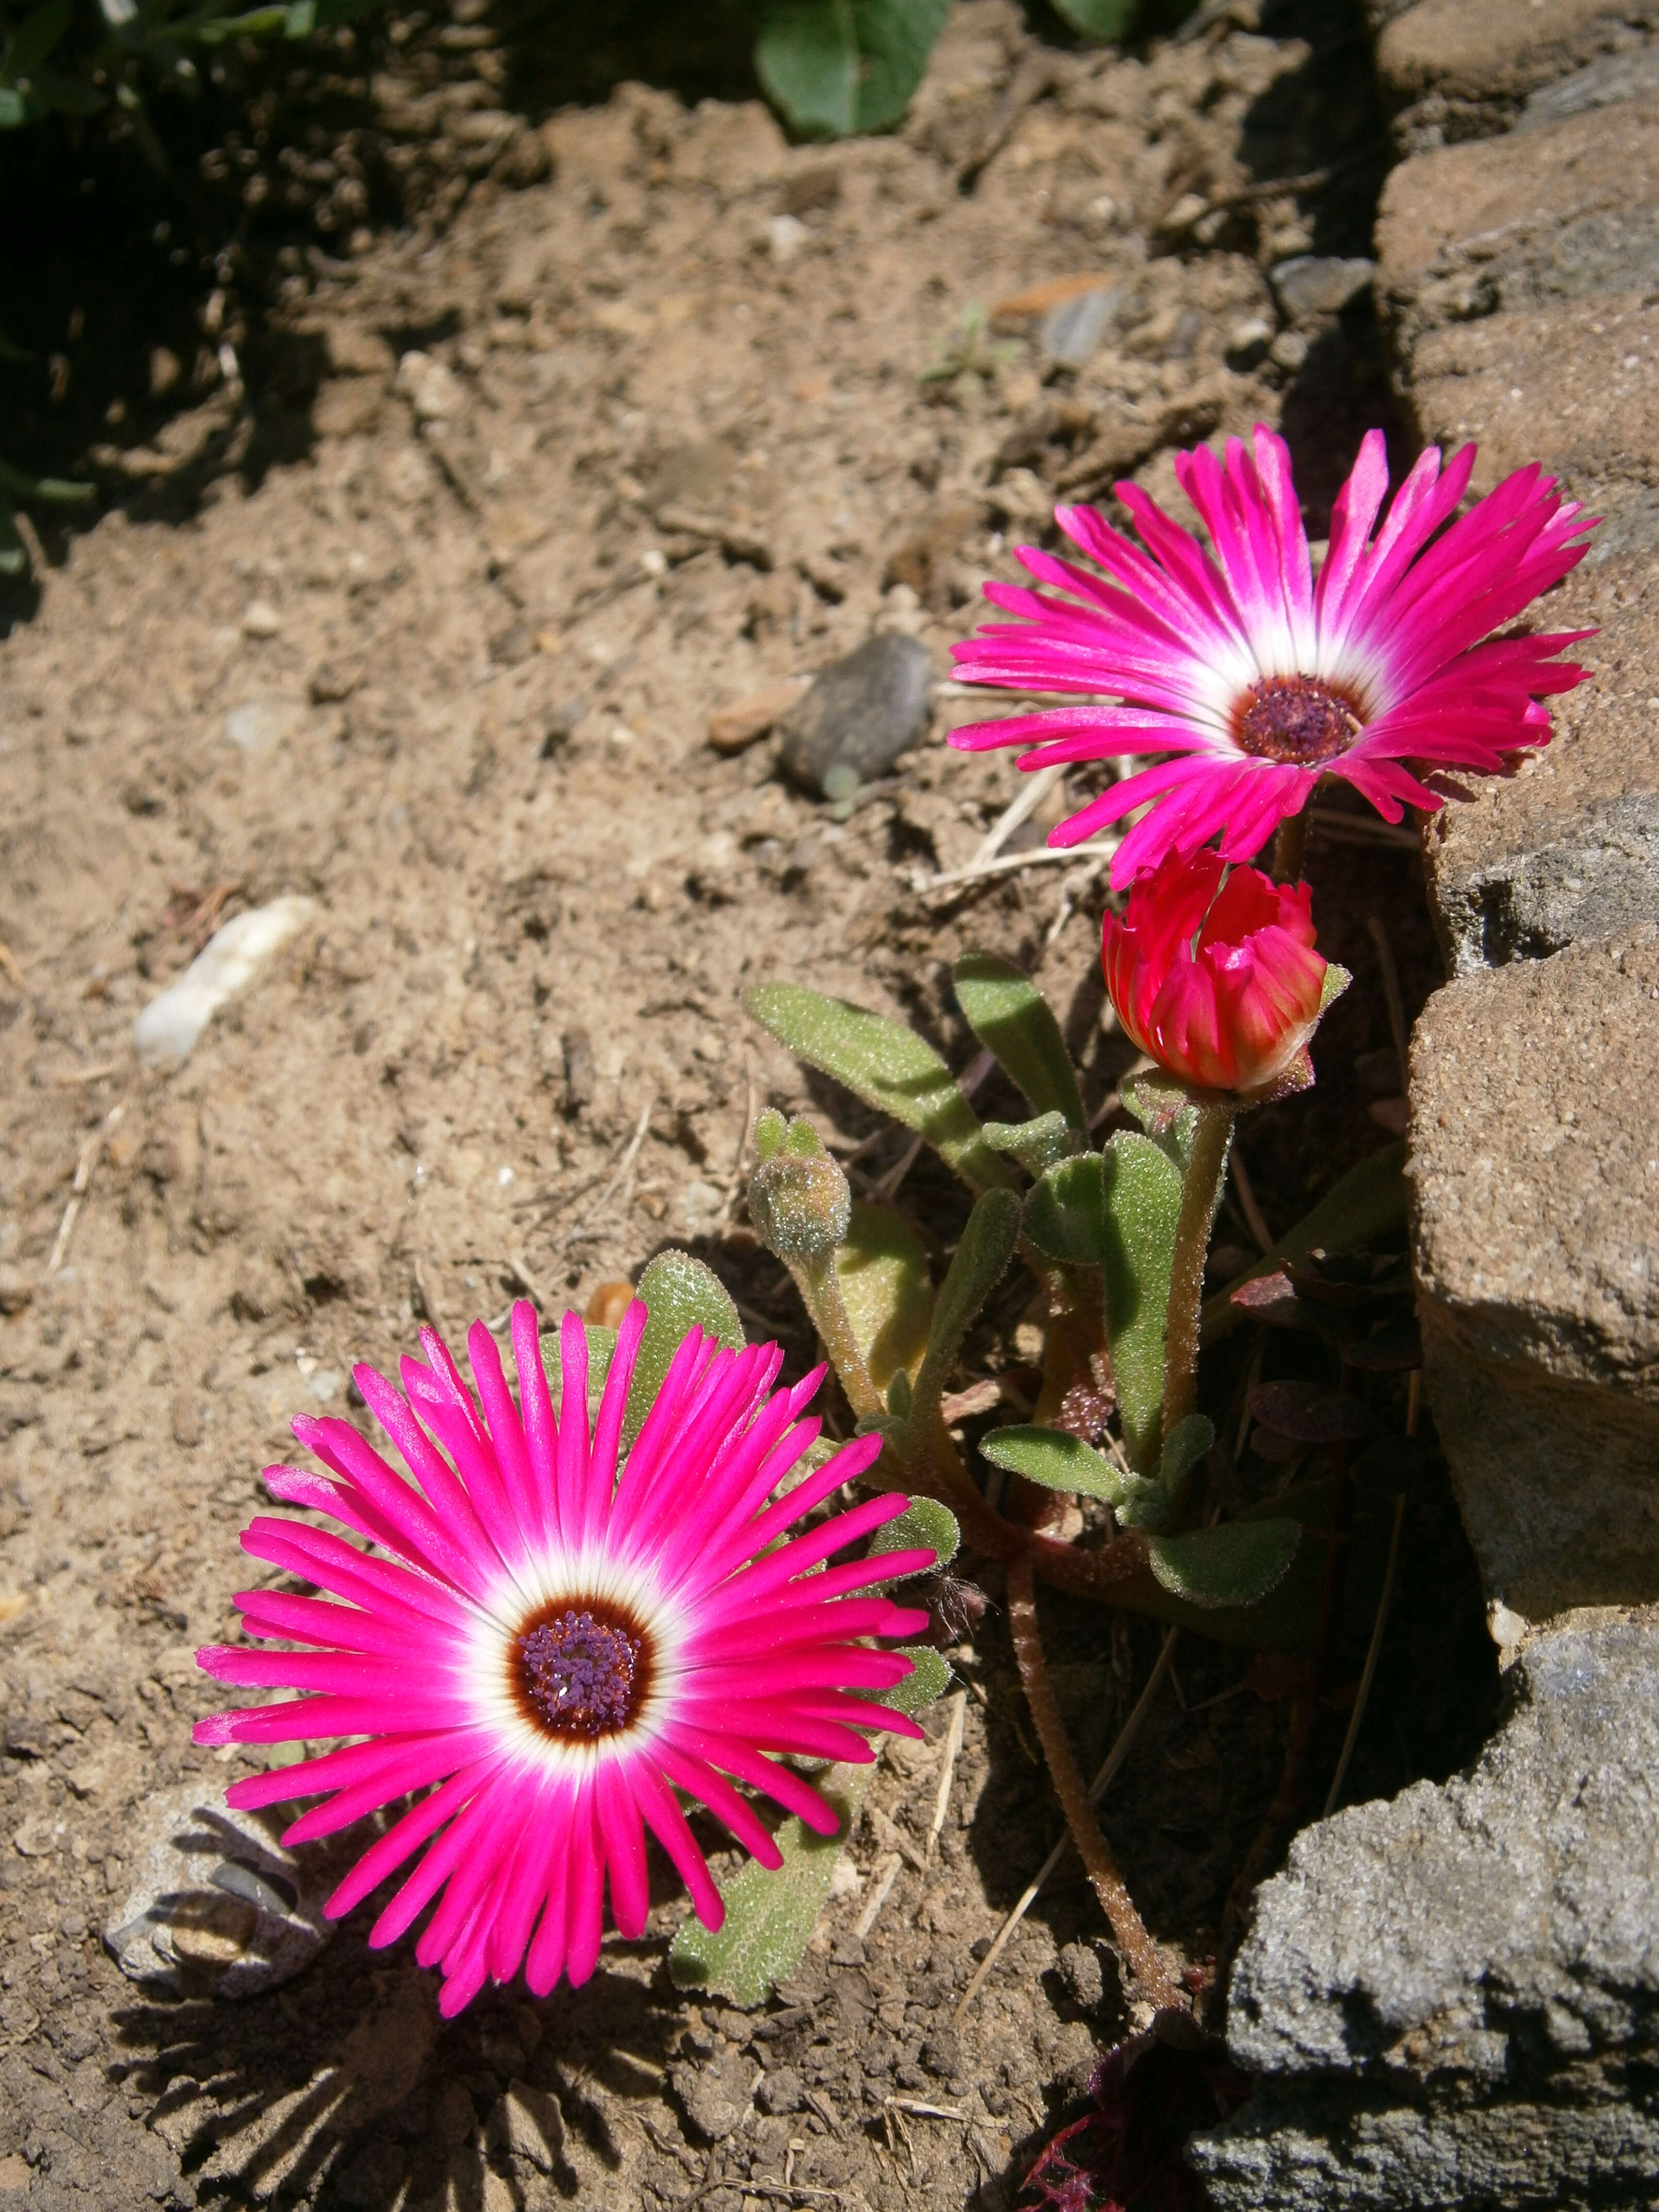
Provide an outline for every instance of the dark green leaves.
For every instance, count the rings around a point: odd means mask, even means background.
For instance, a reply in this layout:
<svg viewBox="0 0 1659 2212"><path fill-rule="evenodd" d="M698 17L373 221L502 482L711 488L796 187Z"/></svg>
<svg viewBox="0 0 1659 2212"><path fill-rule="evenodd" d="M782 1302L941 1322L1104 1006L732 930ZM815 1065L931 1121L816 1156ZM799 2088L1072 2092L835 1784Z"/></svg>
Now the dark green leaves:
<svg viewBox="0 0 1659 2212"><path fill-rule="evenodd" d="M758 986L749 993L744 1002L751 1016L800 1059L845 1085L869 1104L920 1133L973 1190L1010 1187L1013 1174L985 1141L981 1125L943 1060L919 1036L897 1022L801 986L777 983Z"/></svg>
<svg viewBox="0 0 1659 2212"><path fill-rule="evenodd" d="M764 91L791 128L804 137L836 137L883 129L900 120L921 76L948 12L949 0L769 0L755 47L756 69Z"/></svg>
<svg viewBox="0 0 1659 2212"><path fill-rule="evenodd" d="M933 1295L926 1252L910 1225L891 1208L861 1202L854 1204L847 1237L836 1254L836 1270L845 1310L874 1386L884 1399L896 1374L914 1375L925 1352L933 1311Z"/></svg>
<svg viewBox="0 0 1659 2212"><path fill-rule="evenodd" d="M1012 1259L1019 1234L1021 1207L1012 1191L988 1191L977 1200L938 1296L929 1342L916 1378L902 1450L905 1464L916 1465L928 1449L933 1419L945 1384L953 1369L963 1335Z"/></svg>
<svg viewBox="0 0 1659 2212"><path fill-rule="evenodd" d="M1148 1536L1146 1540L1152 1571L1164 1589L1191 1604L1206 1608L1252 1606L1267 1595L1288 1571L1303 1532L1294 1518L1231 1522L1171 1537Z"/></svg>
<svg viewBox="0 0 1659 2212"><path fill-rule="evenodd" d="M1024 1231L1033 1244L1051 1258L1067 1265L1101 1265L1106 1247L1105 1200L1101 1156L1089 1152L1066 1159L1047 1171L1025 1198Z"/></svg>
<svg viewBox="0 0 1659 2212"><path fill-rule="evenodd" d="M933 1552L933 1569L943 1568L953 1559L960 1545L960 1526L949 1509L936 1500L923 1498L912 1500L904 1512L877 1531L869 1548L871 1556L926 1547Z"/></svg>
<svg viewBox="0 0 1659 2212"><path fill-rule="evenodd" d="M1047 1427L1022 1425L997 1429L981 1441L981 1455L995 1465L1050 1489L1091 1496L1115 1504L1124 1478L1105 1456L1066 1431Z"/></svg>
<svg viewBox="0 0 1659 2212"><path fill-rule="evenodd" d="M1019 1123L988 1121L982 1125L985 1139L996 1152L1015 1158L1034 1180L1042 1178L1048 1170L1080 1149L1076 1137L1063 1115L1054 1110Z"/></svg>
<svg viewBox="0 0 1659 2212"><path fill-rule="evenodd" d="M1133 1463L1144 1469L1154 1463L1158 1449L1164 1384L1164 1357L1175 1238L1182 1188L1181 1171L1155 1140L1133 1132L1119 1132L1109 1140L1102 1157L1106 1227L1103 1243L1104 1310L1114 1379L1127 1446Z"/></svg>
<svg viewBox="0 0 1659 2212"><path fill-rule="evenodd" d="M1072 1063L1055 1018L1040 992L1015 964L986 953L969 953L957 962L953 973L957 997L972 1030L1029 1101L1036 1115L1059 1113L1080 1142L1087 1139L1087 1122Z"/></svg>
<svg viewBox="0 0 1659 2212"><path fill-rule="evenodd" d="M712 1271L688 1253L672 1249L657 1255L643 1273L636 1293L647 1307L648 1319L640 1346L622 1432L624 1449L635 1439L675 1354L688 1332L696 1326L728 1347L741 1347L745 1340L741 1323L731 1298Z"/></svg>
<svg viewBox="0 0 1659 2212"><path fill-rule="evenodd" d="M1140 12L1140 0L1051 0L1057 14L1074 30L1091 40L1107 41L1122 40L1133 28Z"/></svg>

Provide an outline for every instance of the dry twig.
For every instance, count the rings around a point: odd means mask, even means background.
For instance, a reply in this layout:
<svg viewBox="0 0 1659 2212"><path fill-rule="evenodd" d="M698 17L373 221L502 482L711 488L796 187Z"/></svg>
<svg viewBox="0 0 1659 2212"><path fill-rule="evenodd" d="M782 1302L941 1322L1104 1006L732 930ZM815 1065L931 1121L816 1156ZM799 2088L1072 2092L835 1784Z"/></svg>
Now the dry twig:
<svg viewBox="0 0 1659 2212"><path fill-rule="evenodd" d="M46 1270L47 1278L55 1275L64 1263L76 1223L98 1161L106 1142L126 1114L128 1101L123 1098L112 1107L82 1146L76 1162L69 1199Z"/></svg>

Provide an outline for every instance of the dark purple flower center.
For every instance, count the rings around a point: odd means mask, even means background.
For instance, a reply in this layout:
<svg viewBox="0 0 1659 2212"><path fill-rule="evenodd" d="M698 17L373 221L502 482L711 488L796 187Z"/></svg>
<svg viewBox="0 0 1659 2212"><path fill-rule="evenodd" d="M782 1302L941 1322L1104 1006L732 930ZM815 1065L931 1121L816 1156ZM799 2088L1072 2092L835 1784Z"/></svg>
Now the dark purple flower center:
<svg viewBox="0 0 1659 2212"><path fill-rule="evenodd" d="M623 1608L600 1599L550 1607L520 1632L516 1640L517 1686L527 1716L544 1732L560 1740L591 1740L624 1729L644 1703L651 1676L650 1640L643 1626Z"/></svg>
<svg viewBox="0 0 1659 2212"><path fill-rule="evenodd" d="M1363 726L1353 702L1332 688L1298 675L1264 678L1250 689L1234 714L1234 737L1241 750L1252 756L1302 767L1316 765L1346 750Z"/></svg>

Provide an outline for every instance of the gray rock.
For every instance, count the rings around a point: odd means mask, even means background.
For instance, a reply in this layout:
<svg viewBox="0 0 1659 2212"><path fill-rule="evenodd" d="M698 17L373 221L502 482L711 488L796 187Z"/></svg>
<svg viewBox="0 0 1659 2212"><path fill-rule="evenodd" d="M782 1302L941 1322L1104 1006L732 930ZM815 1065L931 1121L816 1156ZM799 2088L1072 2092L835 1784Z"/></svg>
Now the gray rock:
<svg viewBox="0 0 1659 2212"><path fill-rule="evenodd" d="M1055 363L1075 368L1084 367L1099 349L1114 324L1122 288L1103 288L1061 302L1048 313L1041 327L1040 342L1042 350Z"/></svg>
<svg viewBox="0 0 1659 2212"><path fill-rule="evenodd" d="M1659 1771L1659 1612L1578 1618L1534 1637L1512 1674L1512 1712L1469 1776L1342 1812L1298 1837L1285 1872L1263 1887L1231 1982L1228 2036L1234 2060L1259 2077L1254 2099L1229 2124L1194 2139L1188 2153L1224 2212L1353 2212L1474 2205L1651 2206L1659 2158L1659 1832L1654 1778Z"/></svg>
<svg viewBox="0 0 1659 2212"><path fill-rule="evenodd" d="M1461 978L1431 996L1412 1039L1410 1167L1426 1390L1488 1596L1531 1620L1573 1605L1644 1602L1659 1597L1659 1164L1654 1158L1654 1103L1659 1089L1659 930L1649 921L1620 938Z"/></svg>
<svg viewBox="0 0 1659 2212"><path fill-rule="evenodd" d="M799 2112L805 2104L805 2088L799 2073L793 2068L784 2064L769 2072L757 2092L757 2101L762 2112L771 2116L788 2115Z"/></svg>
<svg viewBox="0 0 1659 2212"><path fill-rule="evenodd" d="M739 2127L750 2108L749 2084L756 2069L742 2053L725 2045L704 2063L681 2063L670 2069L670 2085L690 2126L701 2140L712 2142L724 2140Z"/></svg>
<svg viewBox="0 0 1659 2212"><path fill-rule="evenodd" d="M877 635L822 672L784 723L779 761L787 774L799 784L819 793L826 793L826 781L836 768L853 769L860 781L872 781L919 741L927 726L933 667L928 650L920 641L893 632Z"/></svg>
<svg viewBox="0 0 1659 2212"><path fill-rule="evenodd" d="M1368 259L1302 255L1280 262L1270 271L1270 282L1280 310L1290 322L1301 325L1316 325L1337 315L1370 286L1376 273L1375 263Z"/></svg>
<svg viewBox="0 0 1659 2212"><path fill-rule="evenodd" d="M1515 127L1518 131L1536 129L1575 115L1593 112L1659 92L1659 41L1635 51L1607 55L1575 74L1532 93Z"/></svg>
<svg viewBox="0 0 1659 2212"><path fill-rule="evenodd" d="M1074 1941L1062 1947L1057 1960L1057 1971L1069 1998L1084 2011L1093 2011L1100 2006L1105 1996L1105 1978L1099 1950L1092 1944Z"/></svg>
<svg viewBox="0 0 1659 2212"><path fill-rule="evenodd" d="M304 720L304 711L297 702L269 696L253 698L228 710L224 721L225 738L249 755L270 750L297 732Z"/></svg>
<svg viewBox="0 0 1659 2212"><path fill-rule="evenodd" d="M325 1917L324 1905L338 1876L331 1856L313 1851L300 1856L283 1849L258 1815L226 1807L214 1786L197 1782L151 1799L146 1809L146 1832L134 1840L144 1855L134 1889L104 1931L104 1942L124 1974L174 1990L206 1987L226 1998L248 1996L293 1978L332 1938L335 1925Z"/></svg>

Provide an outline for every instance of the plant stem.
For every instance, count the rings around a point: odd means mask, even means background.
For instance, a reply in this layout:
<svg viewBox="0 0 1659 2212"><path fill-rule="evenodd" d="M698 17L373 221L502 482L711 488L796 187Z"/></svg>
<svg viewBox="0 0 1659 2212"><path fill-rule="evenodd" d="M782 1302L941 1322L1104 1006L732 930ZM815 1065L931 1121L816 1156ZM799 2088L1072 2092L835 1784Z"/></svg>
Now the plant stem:
<svg viewBox="0 0 1659 2212"><path fill-rule="evenodd" d="M1283 819L1276 834L1271 860L1271 874L1278 882L1297 882L1302 878L1310 815L1310 804L1305 804L1299 812Z"/></svg>
<svg viewBox="0 0 1659 2212"><path fill-rule="evenodd" d="M1178 1422L1196 1410L1196 1382L1205 1266L1210 1235L1218 1203L1236 1112L1230 1102L1200 1103L1176 1227L1165 1343L1163 1434L1166 1439Z"/></svg>
<svg viewBox="0 0 1659 2212"><path fill-rule="evenodd" d="M1182 1997L1128 1893L1097 1820L1064 1730L1039 1637L1031 1561L1028 1554L1012 1562L1008 1575L1008 1602L1013 1644L1026 1696L1068 1828L1119 1946L1147 1998L1160 2008L1182 2006Z"/></svg>
<svg viewBox="0 0 1659 2212"><path fill-rule="evenodd" d="M798 1286L856 1417L861 1420L881 1417L887 1410L874 1384L846 1310L836 1270L833 1252L801 1264L795 1272Z"/></svg>

